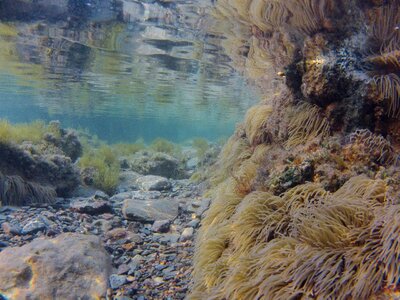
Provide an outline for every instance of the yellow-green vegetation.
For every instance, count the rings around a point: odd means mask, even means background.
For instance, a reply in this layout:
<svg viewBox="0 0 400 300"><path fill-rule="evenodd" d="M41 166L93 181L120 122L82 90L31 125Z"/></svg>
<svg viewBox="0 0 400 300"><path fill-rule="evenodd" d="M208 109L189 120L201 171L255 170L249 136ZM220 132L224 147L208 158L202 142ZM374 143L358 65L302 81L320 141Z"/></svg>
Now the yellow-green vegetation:
<svg viewBox="0 0 400 300"><path fill-rule="evenodd" d="M196 183L197 183L207 180L208 178L207 174L203 171L198 171L196 172L195 172L191 175L190 180L191 182Z"/></svg>
<svg viewBox="0 0 400 300"><path fill-rule="evenodd" d="M257 191L251 192L244 196L234 189L235 182L229 179L219 186L215 194L215 200L202 223L198 238L195 259L194 279L195 283L191 299L292 299L295 295L307 299L315 295L320 299L367 299L377 292L396 284L400 275L398 259L400 239L398 234L400 229L400 221L399 217L400 205L391 203L387 195L388 187L385 181L369 179L363 176L352 177L340 190L330 193L317 184L310 183L298 186L277 197L267 192Z"/></svg>
<svg viewBox="0 0 400 300"><path fill-rule="evenodd" d="M231 174L232 170L236 169L244 160L248 159L251 155L251 148L247 140L243 138L239 138L234 136L228 140L226 144L221 151L220 156L216 164L212 168L211 172L213 173L211 180L212 184L215 186L225 180Z"/></svg>
<svg viewBox="0 0 400 300"><path fill-rule="evenodd" d="M118 161L117 156L111 147L104 145L97 149L91 149L85 146L83 155L79 161L79 166L82 168L92 168L95 170L94 181L94 185L98 188L108 193L112 193L115 189L118 183L120 170L120 166Z"/></svg>
<svg viewBox="0 0 400 300"><path fill-rule="evenodd" d="M18 33L15 27L9 24L4 23L0 23L0 36L5 37L12 37L17 35Z"/></svg>
<svg viewBox="0 0 400 300"><path fill-rule="evenodd" d="M256 105L249 109L246 114L245 121L245 125L244 123L246 135L249 140L250 144L253 146L266 142L268 139L268 132L266 131L266 127L268 119L272 112L272 107L267 105Z"/></svg>
<svg viewBox="0 0 400 300"><path fill-rule="evenodd" d="M204 158L207 151L208 149L209 151L209 145L206 139L200 138L196 138L192 140L192 145L196 150L196 154L199 159L203 159Z"/></svg>
<svg viewBox="0 0 400 300"><path fill-rule="evenodd" d="M24 141L30 141L34 143L38 143L42 140L45 133L50 131L52 131L44 122L40 121L35 121L31 123L25 123L13 125L6 120L0 120L0 142L5 142L9 143L11 142L16 143L20 143Z"/></svg>
<svg viewBox="0 0 400 300"><path fill-rule="evenodd" d="M117 155L118 156L126 156L134 154L139 151L147 149L146 148L146 146L143 140L141 139L132 144L126 143L121 143L115 144L111 146Z"/></svg>
<svg viewBox="0 0 400 300"><path fill-rule="evenodd" d="M318 106L303 102L292 108L289 111L288 139L285 144L286 148L291 148L313 139L326 137L330 132L330 126L327 118L321 115L321 112Z"/></svg>
<svg viewBox="0 0 400 300"><path fill-rule="evenodd" d="M182 156L181 155L181 150L180 146L162 138L157 138L149 145L149 149L154 150L152 151L160 152L172 155L178 157Z"/></svg>

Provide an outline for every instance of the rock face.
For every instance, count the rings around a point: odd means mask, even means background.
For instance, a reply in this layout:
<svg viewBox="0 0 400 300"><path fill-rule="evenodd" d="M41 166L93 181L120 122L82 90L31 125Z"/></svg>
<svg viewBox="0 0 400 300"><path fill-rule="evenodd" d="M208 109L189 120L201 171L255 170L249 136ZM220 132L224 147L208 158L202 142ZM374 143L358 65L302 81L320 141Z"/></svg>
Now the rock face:
<svg viewBox="0 0 400 300"><path fill-rule="evenodd" d="M0 253L0 294L10 299L91 299L103 297L108 287L108 279L111 272L111 260L100 243L100 239L94 236L88 236L77 234L63 234L54 239L37 239L30 243L18 248L8 248Z"/></svg>
<svg viewBox="0 0 400 300"><path fill-rule="evenodd" d="M137 153L129 160L128 164L132 170L141 174L148 175L157 175L169 178L175 178L173 179L183 178L185 174L183 170L180 165L179 161L173 157L164 153L142 151Z"/></svg>
<svg viewBox="0 0 400 300"><path fill-rule="evenodd" d="M150 200L144 200L126 199L123 204L122 211L123 214L126 219L135 221L144 222L153 222L159 220L171 220L175 218L178 214L178 202L171 200L164 199Z"/></svg>

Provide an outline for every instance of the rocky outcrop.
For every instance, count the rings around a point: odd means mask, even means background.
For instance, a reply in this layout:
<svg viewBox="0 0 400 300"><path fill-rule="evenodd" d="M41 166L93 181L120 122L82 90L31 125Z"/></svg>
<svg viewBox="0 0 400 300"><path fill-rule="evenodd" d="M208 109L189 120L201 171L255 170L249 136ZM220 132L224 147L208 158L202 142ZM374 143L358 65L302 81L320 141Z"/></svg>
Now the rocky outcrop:
<svg viewBox="0 0 400 300"><path fill-rule="evenodd" d="M60 196L65 196L75 188L80 183L80 176L78 171L69 157L61 154L41 154L32 150L33 151L24 150L20 147L9 143L0 143L0 169L3 174L8 176L7 182L19 182L19 186L25 185L34 186L55 191ZM26 193L26 197L24 197L21 204L26 204L44 201L35 201L37 194L33 191L33 188L29 188ZM10 204L12 204L12 200L2 199ZM4 185L6 181L2 180ZM12 195L12 190L9 194Z"/></svg>
<svg viewBox="0 0 400 300"><path fill-rule="evenodd" d="M136 153L133 157L129 158L128 163L130 169L141 174L146 175L155 175L162 176L168 178L172 178L177 179L185 177L185 172L179 161L175 158L167 154L159 152L143 151Z"/></svg>
<svg viewBox="0 0 400 300"><path fill-rule="evenodd" d="M91 299L103 297L108 287L108 279L111 272L111 260L101 245L100 239L94 236L89 236L78 234L63 234L53 239L47 239L39 238L30 243L18 248L8 248L0 253L0 294L10 299Z"/></svg>
<svg viewBox="0 0 400 300"><path fill-rule="evenodd" d="M243 122L226 144L212 173L210 194L213 200L201 224L194 258L193 289L189 299L309 299L397 299L400 277L398 264L400 236L399 211L400 178L398 165L400 101L400 33L399 29L400 9L399 0L377 1L340 0L336 1L298 0L230 1L217 1L215 14L225 40L223 45L239 71L243 72L258 87L263 99L260 104L250 109Z"/></svg>
<svg viewBox="0 0 400 300"><path fill-rule="evenodd" d="M60 121L53 121L49 123L49 127L52 131L45 134L44 139L47 143L51 144L62 151L64 155L70 158L74 163L82 154L83 149L77 134L74 130L70 129L64 129L60 127Z"/></svg>

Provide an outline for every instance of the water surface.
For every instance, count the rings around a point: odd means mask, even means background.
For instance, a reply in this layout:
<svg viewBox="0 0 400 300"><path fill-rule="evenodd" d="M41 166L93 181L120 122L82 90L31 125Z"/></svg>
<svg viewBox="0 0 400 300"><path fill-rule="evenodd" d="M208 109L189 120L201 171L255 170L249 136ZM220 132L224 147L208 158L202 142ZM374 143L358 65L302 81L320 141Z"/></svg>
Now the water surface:
<svg viewBox="0 0 400 300"><path fill-rule="evenodd" d="M108 0L86 1L71 0L26 2L3 0L0 5L0 118L6 118L13 122L26 122L38 119L48 120L59 119L64 127L86 128L92 133L110 142L131 141L141 138L150 141L157 137L163 137L178 143L196 136L214 140L230 135L248 107L257 100L257 96L249 90L244 79L232 69L229 60L220 47L223 38L207 33L214 24L210 16L213 1L131 1L127 0L117 1Z"/></svg>

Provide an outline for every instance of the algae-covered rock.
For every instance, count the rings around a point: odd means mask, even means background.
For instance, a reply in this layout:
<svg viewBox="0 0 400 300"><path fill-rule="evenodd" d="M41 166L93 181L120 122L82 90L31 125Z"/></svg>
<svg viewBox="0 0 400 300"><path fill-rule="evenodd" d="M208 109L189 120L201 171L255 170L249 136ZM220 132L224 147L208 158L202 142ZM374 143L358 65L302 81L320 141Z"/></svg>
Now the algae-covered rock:
<svg viewBox="0 0 400 300"><path fill-rule="evenodd" d="M185 173L179 161L175 158L167 154L159 152L144 151L140 151L130 158L128 163L130 168L134 171L144 175L157 175L169 178L179 179L185 177Z"/></svg>
<svg viewBox="0 0 400 300"><path fill-rule="evenodd" d="M34 188L22 189L23 184L37 187L41 190L41 187L51 189L56 192L58 196L66 196L80 183L79 173L69 157L58 154L45 154L43 155L29 152L16 145L5 143L0 143L0 169L3 174L8 176L8 182L19 182L18 185L12 185L14 191L9 189L7 199L1 200L13 204L12 198L16 195L16 189L21 189L25 192L26 196L19 204L28 204L32 202L48 202L46 201L35 201L36 196L42 193L35 193ZM2 180L3 186L6 181ZM20 195L19 191L17 194Z"/></svg>
<svg viewBox="0 0 400 300"><path fill-rule="evenodd" d="M53 239L39 238L30 243L18 248L7 248L0 253L0 294L9 299L89 299L100 298L104 296L108 287L108 280L112 268L110 258L102 246L99 237L77 234L63 234Z"/></svg>
<svg viewBox="0 0 400 300"><path fill-rule="evenodd" d="M57 121L52 121L49 125L51 132L46 133L44 136L44 140L49 143L62 150L65 155L71 158L71 160L75 162L82 154L83 149L78 137L77 133L73 130L69 129L64 129L60 127L60 123Z"/></svg>
<svg viewBox="0 0 400 300"><path fill-rule="evenodd" d="M145 175L147 176L142 176L137 179L136 181L140 188L145 191L162 191L169 190L172 186L170 181L167 178L159 176L151 175Z"/></svg>

